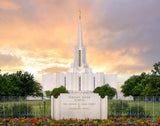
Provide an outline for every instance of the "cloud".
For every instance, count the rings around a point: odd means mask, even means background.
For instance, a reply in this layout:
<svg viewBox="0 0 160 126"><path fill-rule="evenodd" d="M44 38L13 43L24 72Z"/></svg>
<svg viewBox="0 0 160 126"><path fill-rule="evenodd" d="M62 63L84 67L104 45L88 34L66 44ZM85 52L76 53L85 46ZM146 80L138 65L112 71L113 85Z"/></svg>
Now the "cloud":
<svg viewBox="0 0 160 126"><path fill-rule="evenodd" d="M113 67L112 66L112 71L116 71L115 72L120 74L121 75L126 75L124 74L130 75L134 73L134 74L138 74L144 72L146 72L147 69L147 72L151 70L147 67L147 66L139 64L129 65L119 64L117 65Z"/></svg>
<svg viewBox="0 0 160 126"><path fill-rule="evenodd" d="M24 63L21 57L17 57L16 55L5 54L1 54L0 52L0 68L2 72L15 72L19 70L22 70L23 71L21 67L25 64Z"/></svg>
<svg viewBox="0 0 160 126"><path fill-rule="evenodd" d="M14 55L4 54L0 54L0 65L1 67L12 66L22 66L23 64L23 62L21 58Z"/></svg>
<svg viewBox="0 0 160 126"><path fill-rule="evenodd" d="M43 69L37 73L41 74L43 73L52 74L62 72L67 72L67 69L69 68L57 66L52 66L54 67L45 68L47 69Z"/></svg>
<svg viewBox="0 0 160 126"><path fill-rule="evenodd" d="M102 31L100 32L96 30L94 32L98 34L98 42L94 42L97 40L95 39L90 43L100 49L107 50L117 50L126 47L138 47L143 46L148 47L153 45L151 44L159 45L159 40L158 33L160 29L160 14L156 12L160 11L159 5L160 1L156 0L152 1L148 0L144 1L132 1L134 0L129 1L125 0L119 1L114 0L110 0L108 1L104 1L99 5L103 5L101 6L97 6L97 7L94 11L98 17L96 20L92 20L94 21L96 25L91 27L90 25L90 31L92 31L98 27ZM100 14L98 13L101 12ZM148 16L151 15L153 16Z"/></svg>
<svg viewBox="0 0 160 126"><path fill-rule="evenodd" d="M154 63L160 61L160 56L158 55L160 52L159 48L160 46L160 39L158 34L160 31L160 13L156 13L160 11L159 5L160 1L156 0L152 1L148 0L144 2L145 1L129 1L125 0L119 1L114 0L105 1L98 3L103 6L96 6L95 13L98 17L94 20L93 20L96 25L92 26L87 26L90 28L88 32L95 32L92 34L88 34L88 45L97 48L95 49L101 51L101 55L103 55L104 62L109 62L110 66L110 71L116 71L120 74L129 74L140 73L144 71L149 71ZM124 49L123 53L119 53L116 59L111 61L106 60L112 56L112 54ZM127 62L129 64L124 64L129 60L126 58L132 58L135 62L131 64L131 62ZM105 55L106 51L110 52L110 55ZM93 35L96 36L96 39L93 38ZM125 62L121 62L123 58ZM113 65L114 62L116 62L116 65ZM98 27L98 30L94 30ZM92 23L88 25L92 25Z"/></svg>
<svg viewBox="0 0 160 126"><path fill-rule="evenodd" d="M15 51L14 55L21 56L26 60L25 65L29 67L36 67L36 70L43 69L41 73L49 71L53 72L63 71L73 60L73 49L76 44L78 27L78 13L79 7L82 11L82 29L84 44L87 48L87 60L90 66L94 69L100 69L104 71L101 71L107 73L128 74L141 73L141 71L149 71L154 63L160 59L160 48L160 39L159 35L160 31L160 10L160 0L145 0L139 1L129 0L123 0L119 1L115 0L79 0L63 1L63 2L56 0L15 0L14 2L10 0L2 0L0 3L0 49L5 48L16 50ZM63 64L64 68L55 67L51 70L51 66L56 64ZM45 65L48 68L44 68Z"/></svg>
<svg viewBox="0 0 160 126"><path fill-rule="evenodd" d="M12 0L1 0L0 3L0 9L7 10L16 10L21 8L21 6Z"/></svg>

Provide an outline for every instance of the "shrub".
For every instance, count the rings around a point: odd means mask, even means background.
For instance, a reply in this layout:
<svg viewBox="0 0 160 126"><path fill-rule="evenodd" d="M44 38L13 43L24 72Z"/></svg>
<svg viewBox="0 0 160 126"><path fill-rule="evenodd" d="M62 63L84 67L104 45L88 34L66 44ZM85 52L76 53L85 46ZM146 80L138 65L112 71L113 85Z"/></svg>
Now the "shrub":
<svg viewBox="0 0 160 126"><path fill-rule="evenodd" d="M116 89L109 86L109 84L105 84L107 85L104 85L100 87L97 87L96 90L95 88L93 92L96 93L97 93L102 97L100 98L104 98L106 96L110 96L112 99L116 94Z"/></svg>
<svg viewBox="0 0 160 126"><path fill-rule="evenodd" d="M54 98L59 98L57 97L61 94L59 93L68 93L68 92L64 86L60 86L59 88L54 88L51 93L52 96L53 94Z"/></svg>
<svg viewBox="0 0 160 126"><path fill-rule="evenodd" d="M46 97L51 97L52 93L51 95L52 91L47 90L46 92L45 90Z"/></svg>

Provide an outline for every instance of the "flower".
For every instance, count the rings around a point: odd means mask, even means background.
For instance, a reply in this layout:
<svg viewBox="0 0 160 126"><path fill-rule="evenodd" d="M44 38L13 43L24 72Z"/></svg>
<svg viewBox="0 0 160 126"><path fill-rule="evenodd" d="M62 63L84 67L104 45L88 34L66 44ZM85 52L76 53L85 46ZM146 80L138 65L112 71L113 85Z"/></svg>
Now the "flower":
<svg viewBox="0 0 160 126"><path fill-rule="evenodd" d="M3 120L2 121L2 122L6 122L6 119L5 119Z"/></svg>
<svg viewBox="0 0 160 126"><path fill-rule="evenodd" d="M160 125L160 118L154 119L156 120L148 119L144 119L128 118L128 119L125 117L116 118L112 117L108 119L65 119L57 120L49 118L43 118L39 117L37 118L10 118L4 119L0 118L0 124L7 125L25 125L23 126L32 125L37 125L35 126L44 125L87 125L85 126L90 125L94 126L103 125Z"/></svg>

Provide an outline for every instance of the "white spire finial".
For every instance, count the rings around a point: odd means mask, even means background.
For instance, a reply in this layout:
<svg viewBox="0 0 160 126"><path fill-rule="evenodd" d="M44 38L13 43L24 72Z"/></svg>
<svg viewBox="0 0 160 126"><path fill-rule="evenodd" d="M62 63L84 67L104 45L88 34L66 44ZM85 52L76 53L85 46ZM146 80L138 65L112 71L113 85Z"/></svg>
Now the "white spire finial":
<svg viewBox="0 0 160 126"><path fill-rule="evenodd" d="M81 10L79 8L79 19L81 19Z"/></svg>

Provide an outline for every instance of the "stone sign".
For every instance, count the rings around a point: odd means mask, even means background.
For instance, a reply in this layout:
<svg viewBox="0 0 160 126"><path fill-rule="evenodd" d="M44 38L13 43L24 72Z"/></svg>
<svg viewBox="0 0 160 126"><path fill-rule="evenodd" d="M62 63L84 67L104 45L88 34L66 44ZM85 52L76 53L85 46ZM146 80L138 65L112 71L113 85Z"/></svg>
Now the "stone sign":
<svg viewBox="0 0 160 126"><path fill-rule="evenodd" d="M84 93L76 92L78 93L61 94L56 100L52 95L51 100L51 117L57 119L71 119L69 118L78 119L87 119L85 118L94 119L107 119L107 97L106 97L103 99L101 99L99 95L94 93Z"/></svg>

